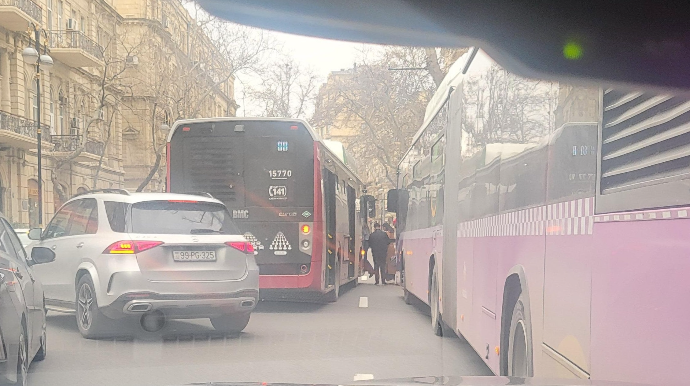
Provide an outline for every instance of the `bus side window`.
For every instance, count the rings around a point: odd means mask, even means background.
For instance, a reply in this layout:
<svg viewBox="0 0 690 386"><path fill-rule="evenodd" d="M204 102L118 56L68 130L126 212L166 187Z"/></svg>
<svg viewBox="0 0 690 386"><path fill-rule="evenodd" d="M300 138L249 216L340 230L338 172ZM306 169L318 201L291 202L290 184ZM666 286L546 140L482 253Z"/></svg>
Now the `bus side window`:
<svg viewBox="0 0 690 386"><path fill-rule="evenodd" d="M501 161L500 172L501 188L501 192L499 196L500 211L511 211L545 203L545 191L544 187L546 182L547 146L536 146L531 148L527 148L517 155Z"/></svg>
<svg viewBox="0 0 690 386"><path fill-rule="evenodd" d="M436 141L433 145L431 149L431 175L438 175L442 179L443 177L442 172L444 168L445 162L445 136L443 133Z"/></svg>
<svg viewBox="0 0 690 386"><path fill-rule="evenodd" d="M500 156L498 156L482 168L477 170L475 177L475 183L472 192L472 199L474 203L473 207L474 209L473 218L481 218L498 214L499 208L499 198L498 189L500 185Z"/></svg>
<svg viewBox="0 0 690 386"><path fill-rule="evenodd" d="M558 129L549 145L549 157L547 191L549 202L565 201L585 197L591 197L595 195L596 177L596 151L590 152L591 147L596 149L598 138L598 127L596 123L575 123L573 124L565 124Z"/></svg>

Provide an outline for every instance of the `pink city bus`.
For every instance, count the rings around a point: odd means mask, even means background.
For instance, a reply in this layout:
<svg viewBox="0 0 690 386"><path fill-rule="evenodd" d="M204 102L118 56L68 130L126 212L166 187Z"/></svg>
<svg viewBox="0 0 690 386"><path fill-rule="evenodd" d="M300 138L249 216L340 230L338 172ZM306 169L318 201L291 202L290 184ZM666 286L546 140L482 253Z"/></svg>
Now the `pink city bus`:
<svg viewBox="0 0 690 386"><path fill-rule="evenodd" d="M690 367L690 179L690 102L673 96L532 80L508 73L481 50L472 49L457 61L427 107L425 121L399 166L398 188L389 192L388 210L398 213L398 250L402 258L405 301L418 298L430 306L433 330L440 336L451 331L464 337L496 375L594 379L668 385L688 382L684 370Z"/></svg>

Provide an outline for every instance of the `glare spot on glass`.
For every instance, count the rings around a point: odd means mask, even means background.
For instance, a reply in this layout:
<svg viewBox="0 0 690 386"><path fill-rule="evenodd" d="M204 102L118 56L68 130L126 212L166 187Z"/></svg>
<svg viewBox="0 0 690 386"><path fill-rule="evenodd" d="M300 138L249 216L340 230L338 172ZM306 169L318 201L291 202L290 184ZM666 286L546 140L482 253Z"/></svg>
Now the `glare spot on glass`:
<svg viewBox="0 0 690 386"><path fill-rule="evenodd" d="M563 47L563 54L566 59L572 60L576 60L581 58L583 54L583 50L582 46L578 43L570 41L566 43Z"/></svg>

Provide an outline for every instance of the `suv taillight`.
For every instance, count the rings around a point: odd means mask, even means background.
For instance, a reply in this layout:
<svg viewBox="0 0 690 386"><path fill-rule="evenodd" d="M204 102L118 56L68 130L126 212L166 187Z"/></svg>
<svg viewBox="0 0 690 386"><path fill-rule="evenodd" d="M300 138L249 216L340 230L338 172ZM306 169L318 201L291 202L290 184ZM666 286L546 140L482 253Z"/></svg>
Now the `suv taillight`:
<svg viewBox="0 0 690 386"><path fill-rule="evenodd" d="M226 242L225 244L238 250L248 254L252 254L254 253L254 249L253 245L249 242Z"/></svg>
<svg viewBox="0 0 690 386"><path fill-rule="evenodd" d="M160 241L140 240L124 240L122 241L118 241L112 244L106 248L103 252L105 254L133 254L141 252L158 246L164 243Z"/></svg>

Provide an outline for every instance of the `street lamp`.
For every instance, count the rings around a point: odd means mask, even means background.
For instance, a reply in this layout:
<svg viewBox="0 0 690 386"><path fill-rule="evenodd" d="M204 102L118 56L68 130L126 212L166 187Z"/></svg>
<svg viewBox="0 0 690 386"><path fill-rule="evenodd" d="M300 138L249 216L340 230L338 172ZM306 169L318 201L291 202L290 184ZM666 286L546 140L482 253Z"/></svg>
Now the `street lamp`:
<svg viewBox="0 0 690 386"><path fill-rule="evenodd" d="M41 66L48 72L53 66L53 60L48 54L46 43L41 48L40 40L42 32L47 40L48 36L46 31L37 27L35 24L31 23L29 33L34 32L35 48L30 46L25 48L22 53L25 63L35 66L36 72L35 78L36 80L36 93L37 111L36 124L38 176L37 186L38 188L38 226L42 229L43 219L43 200L42 177L42 144L41 121L41 100L40 77ZM43 47L43 54L40 53Z"/></svg>

